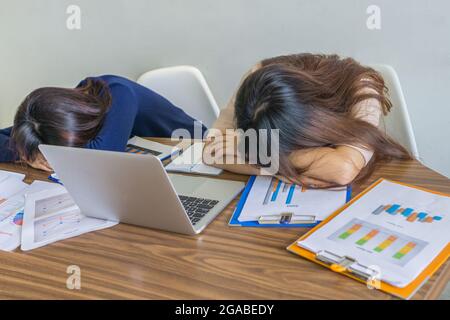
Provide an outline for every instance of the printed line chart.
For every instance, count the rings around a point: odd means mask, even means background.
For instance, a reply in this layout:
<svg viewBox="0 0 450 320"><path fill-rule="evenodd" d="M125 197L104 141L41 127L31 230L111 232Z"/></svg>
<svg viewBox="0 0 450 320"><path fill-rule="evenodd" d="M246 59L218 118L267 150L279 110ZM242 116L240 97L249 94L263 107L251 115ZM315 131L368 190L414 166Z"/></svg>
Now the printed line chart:
<svg viewBox="0 0 450 320"><path fill-rule="evenodd" d="M35 241L38 242L52 238L61 234L66 230L71 231L81 223L83 216L77 211L69 211L69 212L46 217L34 221L35 233Z"/></svg>

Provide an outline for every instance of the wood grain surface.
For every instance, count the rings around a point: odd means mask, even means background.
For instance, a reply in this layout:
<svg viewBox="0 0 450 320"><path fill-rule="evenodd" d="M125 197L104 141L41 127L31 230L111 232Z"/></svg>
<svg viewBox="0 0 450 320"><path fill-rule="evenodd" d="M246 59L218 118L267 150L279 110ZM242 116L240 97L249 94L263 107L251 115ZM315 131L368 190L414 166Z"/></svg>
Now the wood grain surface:
<svg viewBox="0 0 450 320"><path fill-rule="evenodd" d="M380 291L370 290L364 285L289 253L285 248L307 230L300 228L291 229L271 228L237 228L226 225L237 202L236 198L199 236L187 236L122 224L109 229L89 233L27 252L0 252L0 298L7 299L392 299L393 297ZM353 186L353 196L380 177L401 181L432 189L450 193L450 180L415 161L397 161L379 165L366 184ZM437 299L449 279L449 261L415 294L414 299ZM26 173L26 182L31 183L34 179L46 180L47 174L19 164L1 164L0 169ZM81 267L81 290L66 289L66 269L70 264ZM246 181L249 177L225 173L218 178ZM169 140L161 139L166 144Z"/></svg>

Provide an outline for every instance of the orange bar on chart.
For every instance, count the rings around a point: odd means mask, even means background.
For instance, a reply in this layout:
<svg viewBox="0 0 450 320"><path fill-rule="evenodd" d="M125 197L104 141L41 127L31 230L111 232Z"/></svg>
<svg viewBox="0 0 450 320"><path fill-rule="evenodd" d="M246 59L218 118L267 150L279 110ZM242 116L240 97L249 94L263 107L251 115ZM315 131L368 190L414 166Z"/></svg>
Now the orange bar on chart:
<svg viewBox="0 0 450 320"><path fill-rule="evenodd" d="M362 238L357 241L356 244L361 245L363 245L378 234L380 230L374 229L372 230Z"/></svg>
<svg viewBox="0 0 450 320"><path fill-rule="evenodd" d="M412 250L416 245L417 244L413 242L409 242L396 253L393 257L397 259L400 259Z"/></svg>
<svg viewBox="0 0 450 320"><path fill-rule="evenodd" d="M429 223L433 222L433 217L429 216L425 218L424 222Z"/></svg>
<svg viewBox="0 0 450 320"><path fill-rule="evenodd" d="M418 214L419 213L415 212L414 213L410 215L407 219L407 221L412 222L414 222L416 219Z"/></svg>
<svg viewBox="0 0 450 320"><path fill-rule="evenodd" d="M388 247L395 241L397 240L397 237L392 235L391 235L374 249L374 251L379 252L381 252Z"/></svg>
<svg viewBox="0 0 450 320"><path fill-rule="evenodd" d="M340 239L345 239L347 238L355 232L359 230L362 226L361 224L354 224L351 228L346 231L339 236Z"/></svg>

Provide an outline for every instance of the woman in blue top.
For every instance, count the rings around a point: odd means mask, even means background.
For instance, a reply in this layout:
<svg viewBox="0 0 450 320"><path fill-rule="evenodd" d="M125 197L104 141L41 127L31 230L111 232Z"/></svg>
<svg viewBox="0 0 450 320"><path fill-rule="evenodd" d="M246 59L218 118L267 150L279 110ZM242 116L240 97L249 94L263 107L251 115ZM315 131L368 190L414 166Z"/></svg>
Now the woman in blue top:
<svg viewBox="0 0 450 320"><path fill-rule="evenodd" d="M195 120L166 99L151 90L123 77L108 75L84 79L76 88L61 88L47 87L38 89L29 94L19 107L15 117L13 127L0 130L0 162L24 161L33 167L45 170L51 170L48 164L40 153L38 148L39 144L45 144L88 148L102 150L125 151L128 139L135 135L145 137L170 137L174 129L180 128L187 129L193 137ZM203 132L207 129L202 127Z"/></svg>

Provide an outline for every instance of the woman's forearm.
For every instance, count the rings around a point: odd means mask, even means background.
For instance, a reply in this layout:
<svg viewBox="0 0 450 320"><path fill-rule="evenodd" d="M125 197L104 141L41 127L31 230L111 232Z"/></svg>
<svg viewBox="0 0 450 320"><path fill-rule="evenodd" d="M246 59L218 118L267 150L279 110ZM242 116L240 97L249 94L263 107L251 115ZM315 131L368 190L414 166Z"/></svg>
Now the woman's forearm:
<svg viewBox="0 0 450 320"><path fill-rule="evenodd" d="M294 166L305 171L303 175L324 181L328 181L335 184L344 185L351 183L356 177L364 166L365 162L361 154L356 150L352 148L344 146L339 146L335 148L316 148L305 150L300 150L292 154L290 158L291 161Z"/></svg>

